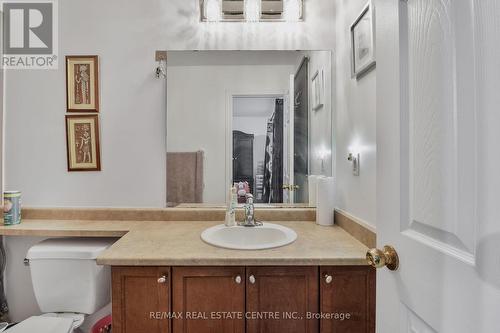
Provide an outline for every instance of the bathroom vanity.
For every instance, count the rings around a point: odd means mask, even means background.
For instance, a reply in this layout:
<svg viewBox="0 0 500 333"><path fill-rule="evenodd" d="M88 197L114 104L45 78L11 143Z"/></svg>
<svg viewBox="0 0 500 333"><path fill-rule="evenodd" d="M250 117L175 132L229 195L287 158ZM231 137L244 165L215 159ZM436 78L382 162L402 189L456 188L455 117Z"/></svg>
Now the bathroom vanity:
<svg viewBox="0 0 500 333"><path fill-rule="evenodd" d="M375 270L367 265L365 255L368 248L338 226L322 227L314 223L314 209L258 209L258 218L292 229L297 235L297 240L286 246L264 250L231 250L215 247L202 241L201 234L208 228L221 224L225 209L189 209L150 210L75 209L26 209L23 224L10 227L0 226L0 234L7 236L70 237L117 237L117 241L97 257L97 264L110 266L112 271L113 333L236 332L271 332L329 333L334 332L375 332Z"/></svg>
<svg viewBox="0 0 500 333"><path fill-rule="evenodd" d="M112 265L113 287L113 331L120 333L153 333L256 332L322 333L333 332L375 332L375 270L366 265L365 254L367 249L338 227L321 227L310 221L276 221L272 222L294 230L298 236L296 241L289 245L272 249L254 251L232 250L215 247L202 241L200 236L207 228L221 223L187 221L166 223L156 230L135 230L126 235L111 248L98 258L98 263Z"/></svg>
<svg viewBox="0 0 500 333"><path fill-rule="evenodd" d="M217 332L251 333L262 332L290 332L311 333L348 332L375 332L375 270L367 266L235 266L207 267L193 266L177 267L113 267L113 331L118 333Z"/></svg>

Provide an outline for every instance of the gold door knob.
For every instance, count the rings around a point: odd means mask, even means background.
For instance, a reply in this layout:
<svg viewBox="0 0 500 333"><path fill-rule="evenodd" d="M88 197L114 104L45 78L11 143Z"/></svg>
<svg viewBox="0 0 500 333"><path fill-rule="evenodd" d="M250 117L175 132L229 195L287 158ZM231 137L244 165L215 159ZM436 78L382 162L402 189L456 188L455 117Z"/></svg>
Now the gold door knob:
<svg viewBox="0 0 500 333"><path fill-rule="evenodd" d="M367 251L366 258L370 265L376 268L381 268L385 266L390 270L393 271L397 270L399 266L399 259L398 255L396 251L392 246L387 245L381 250L374 248Z"/></svg>
<svg viewBox="0 0 500 333"><path fill-rule="evenodd" d="M295 191L301 188L300 187L299 185L288 184L285 184L281 187L285 190L291 191Z"/></svg>

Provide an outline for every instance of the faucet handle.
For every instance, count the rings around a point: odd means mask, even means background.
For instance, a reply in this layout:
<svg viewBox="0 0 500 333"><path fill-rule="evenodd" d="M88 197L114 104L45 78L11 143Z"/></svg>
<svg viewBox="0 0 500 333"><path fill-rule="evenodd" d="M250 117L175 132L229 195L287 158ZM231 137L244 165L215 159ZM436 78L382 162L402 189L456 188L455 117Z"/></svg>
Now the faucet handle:
<svg viewBox="0 0 500 333"><path fill-rule="evenodd" d="M253 204L254 200L254 196L250 193L247 193L246 196L246 203L249 204Z"/></svg>

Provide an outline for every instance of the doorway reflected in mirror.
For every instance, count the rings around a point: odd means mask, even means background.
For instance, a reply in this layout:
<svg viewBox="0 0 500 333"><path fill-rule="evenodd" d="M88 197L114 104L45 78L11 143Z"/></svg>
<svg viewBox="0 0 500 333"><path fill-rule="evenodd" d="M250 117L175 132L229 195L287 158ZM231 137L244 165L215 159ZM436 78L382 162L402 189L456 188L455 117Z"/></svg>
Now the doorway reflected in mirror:
<svg viewBox="0 0 500 333"><path fill-rule="evenodd" d="M245 202L245 197L247 193L253 194L256 203L283 203L284 197L283 180L285 168L283 167L286 162L284 147L284 134L285 130L284 111L285 96L248 96L233 97L233 183L237 190L239 203Z"/></svg>

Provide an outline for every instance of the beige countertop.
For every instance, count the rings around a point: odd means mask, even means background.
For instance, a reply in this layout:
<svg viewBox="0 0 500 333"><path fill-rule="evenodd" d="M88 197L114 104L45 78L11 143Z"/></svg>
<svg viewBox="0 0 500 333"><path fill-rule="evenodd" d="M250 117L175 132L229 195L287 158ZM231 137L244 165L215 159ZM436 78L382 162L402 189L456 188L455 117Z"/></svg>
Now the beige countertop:
<svg viewBox="0 0 500 333"><path fill-rule="evenodd" d="M200 235L204 229L221 223L219 222L185 222L164 222L133 230L123 237L97 259L98 264L122 266L138 266L142 265L155 266L189 266L198 265L209 266L290 265L366 265L365 255L368 248L355 239L341 228L336 226L330 227L319 226L312 222L275 222L291 228L297 232L298 236L297 240L290 245L274 249L251 251L229 250L215 247L205 243L201 240Z"/></svg>
<svg viewBox="0 0 500 333"><path fill-rule="evenodd" d="M29 236L52 237L121 237L128 233L129 231L140 227L141 224L149 222L129 221L97 220L86 220L66 219L60 220L38 219L23 219L21 224L9 226L0 225L0 235L7 236Z"/></svg>
<svg viewBox="0 0 500 333"><path fill-rule="evenodd" d="M313 221L272 221L275 223L290 227L298 233L298 239L290 245L274 249L253 251L231 250L214 247L203 242L200 237L201 232L206 228L223 223L216 221L184 221L110 220L71 219L26 219L18 226L0 226L0 235L11 236L70 237L121 237L114 245L97 258L97 264L121 266L189 266L198 265L209 266L290 265L366 265L365 255L368 248L350 235L339 226L327 227L318 226Z"/></svg>

